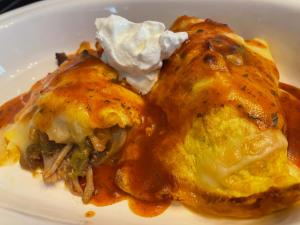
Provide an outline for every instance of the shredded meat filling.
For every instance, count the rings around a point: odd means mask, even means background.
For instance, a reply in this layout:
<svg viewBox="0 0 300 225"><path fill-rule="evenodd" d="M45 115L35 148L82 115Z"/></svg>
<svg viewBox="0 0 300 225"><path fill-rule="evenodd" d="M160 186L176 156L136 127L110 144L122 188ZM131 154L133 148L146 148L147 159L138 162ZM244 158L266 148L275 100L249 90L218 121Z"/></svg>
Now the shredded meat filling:
<svg viewBox="0 0 300 225"><path fill-rule="evenodd" d="M61 53L56 53L55 55L57 63L58 67L59 66L63 63L68 59L67 55L63 52Z"/></svg>
<svg viewBox="0 0 300 225"><path fill-rule="evenodd" d="M43 179L45 183L50 184L63 180L70 191L75 195L81 196L84 203L88 203L94 194L93 167L105 162L109 158L119 150L126 140L126 131L117 127L106 129L96 129L92 135L89 135L83 143L71 143L59 144L50 140L46 134L33 128L30 131L29 136L32 144L21 154L20 164L24 168L32 171L39 168L43 170ZM85 181L85 185L81 185L80 180Z"/></svg>

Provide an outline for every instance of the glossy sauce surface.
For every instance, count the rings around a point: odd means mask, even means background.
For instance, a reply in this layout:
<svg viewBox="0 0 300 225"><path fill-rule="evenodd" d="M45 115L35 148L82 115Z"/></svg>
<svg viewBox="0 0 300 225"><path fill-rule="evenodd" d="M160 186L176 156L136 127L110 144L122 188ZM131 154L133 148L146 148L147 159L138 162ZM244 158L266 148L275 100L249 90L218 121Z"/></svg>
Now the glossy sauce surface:
<svg viewBox="0 0 300 225"><path fill-rule="evenodd" d="M244 117L257 124L260 129L267 129L272 127L281 128L283 124L282 114L278 97L277 89L279 74L274 62L249 49L246 45L232 38L234 34L232 30L225 24L218 23L208 19L200 23L195 17L182 16L176 20L171 29L177 31L185 31L189 32L189 40L182 45L180 49L165 62L157 88L152 93L152 98L158 105L162 107L172 122L179 127L191 120L198 114L204 115L212 109L226 105L230 105L242 113ZM262 45L261 51L269 51ZM274 116L279 123L274 124Z"/></svg>
<svg viewBox="0 0 300 225"><path fill-rule="evenodd" d="M289 159L299 167L300 167L300 89L288 84L280 83L280 88L285 91L281 91L279 96L280 98L281 105L285 114L286 124L286 133L288 141L288 155Z"/></svg>
<svg viewBox="0 0 300 225"><path fill-rule="evenodd" d="M157 148L162 142L168 134L169 128L165 115L160 108L152 104L148 103L144 113L143 126L132 129L130 133L127 141L124 147L121 160L119 164L120 170L123 175L122 178L126 184L123 185L123 181L118 182L125 191L129 193L134 194L137 198L149 201L161 200L168 201L172 198L168 194L176 185L172 177L169 172L164 166L159 159ZM144 101L148 102L147 97Z"/></svg>
<svg viewBox="0 0 300 225"><path fill-rule="evenodd" d="M116 167L112 165L101 165L98 167L94 168L93 173L94 171L94 176L95 194L92 200L92 203L98 206L101 206L110 205L114 203L118 202L127 198L127 195L121 190L117 187L114 181L116 172Z"/></svg>
<svg viewBox="0 0 300 225"><path fill-rule="evenodd" d="M116 165L112 165L104 164L94 169L94 176L95 194L91 202L93 204L97 206L105 206L113 204L119 202L123 200L128 200L128 205L131 210L136 214L140 216L147 217L151 217L156 216L164 212L170 205L170 201L156 202L148 202L139 200L132 197L127 194L118 188L115 183L116 172L117 168Z"/></svg>
<svg viewBox="0 0 300 225"><path fill-rule="evenodd" d="M161 214L169 207L171 203L170 201L156 202L148 202L139 200L134 198L130 198L128 201L128 205L131 210L136 214L140 216L147 217L152 217L157 216Z"/></svg>
<svg viewBox="0 0 300 225"><path fill-rule="evenodd" d="M171 202L169 197L166 195L164 200L154 201L156 200L155 196L156 192L172 185L172 180L168 173L156 158L152 150L155 143L160 141L166 127L166 119L160 109L152 105L148 105L143 113L144 117L142 125L132 130L129 133L124 149L130 147L129 151L126 151L131 155L123 155L122 158L126 162L118 162L117 164L101 165L94 170L94 182L96 190L96 194L93 198L92 203L99 206L109 205L124 200L128 200L129 208L137 215L145 217L151 217L156 216L164 212L169 207ZM123 191L119 189L115 183L115 179L117 178L116 172L120 167L129 169L134 180L130 180L133 188L135 193L148 193L148 196L135 196L137 197L150 200L151 201L143 201L127 194ZM138 148L136 152L132 152L134 148L140 145L144 147L142 149Z"/></svg>

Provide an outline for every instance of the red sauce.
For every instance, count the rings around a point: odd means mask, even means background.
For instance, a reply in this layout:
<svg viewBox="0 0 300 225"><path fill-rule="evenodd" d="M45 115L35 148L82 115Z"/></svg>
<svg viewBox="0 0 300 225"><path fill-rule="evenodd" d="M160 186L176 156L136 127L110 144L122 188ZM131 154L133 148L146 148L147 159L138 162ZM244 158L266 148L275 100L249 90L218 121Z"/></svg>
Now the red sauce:
<svg viewBox="0 0 300 225"><path fill-rule="evenodd" d="M94 176L95 194L91 202L93 204L97 206L104 206L113 204L123 200L128 200L128 205L131 210L136 214L140 216L147 217L152 217L157 216L164 212L170 205L170 201L151 202L143 201L131 197L117 187L114 181L116 173L117 168L113 165L102 165L94 169ZM95 215L93 214L92 216L87 212L85 217L91 217Z"/></svg>
<svg viewBox="0 0 300 225"><path fill-rule="evenodd" d="M95 212L93 211L88 211L85 213L85 217L90 218L95 216Z"/></svg>
<svg viewBox="0 0 300 225"><path fill-rule="evenodd" d="M157 146L162 146L162 142L169 133L165 132L168 130L167 120L164 114L159 107L148 103L144 113L144 122L142 126L131 131L126 144L123 149L122 160L119 165L120 171L124 173L127 184L125 188L128 187L129 193L134 193L140 199L151 201L161 200L169 201L170 197L168 194L175 185L172 177L169 172L164 166L159 159L159 155L162 153L160 148Z"/></svg>
<svg viewBox="0 0 300 225"><path fill-rule="evenodd" d="M16 114L24 107L26 103L29 99L29 94L23 94L19 96L18 96L2 105L0 108L0 128L8 124L13 122Z"/></svg>
<svg viewBox="0 0 300 225"><path fill-rule="evenodd" d="M281 83L280 84L280 88L284 90L285 91L281 91L280 96L280 101L285 115L286 123L286 133L288 141L288 155L289 159L299 167L300 167L300 89L297 88L287 84Z"/></svg>
<svg viewBox="0 0 300 225"><path fill-rule="evenodd" d="M169 187L172 183L172 179L164 168L155 157L155 153L152 151L155 144L160 141L166 125L164 115L158 107L151 105L145 109L144 116L144 122L141 126L130 132L122 157L121 163L109 165L101 165L94 170L94 183L96 190L96 194L93 198L92 203L98 206L103 206L108 205L127 199L130 209L136 214L145 217L151 217L156 216L164 212L170 206L170 198L167 196L159 196L159 201L156 196L159 191ZM130 170L130 193L141 193L141 196L135 196L148 201L138 200L132 196L130 196L118 188L115 183L116 175L116 171L121 167L123 169ZM143 148L139 148L135 150L136 146L143 146ZM134 159L131 157L138 157Z"/></svg>
<svg viewBox="0 0 300 225"><path fill-rule="evenodd" d="M277 82L279 78L279 74L273 62L251 51L223 34L231 32L230 28L223 24L219 24L207 19L202 23L197 20L197 18L184 16L178 19L172 27L172 30L185 30L189 32L189 40L184 43L165 63L161 71L160 76L159 84L155 90L151 94L154 101L161 106L174 125L181 127L196 116L196 114L203 115L213 108L221 107L224 105L231 105L239 111L247 118L258 125L260 129L265 129L273 127L281 128L283 124L283 118L277 94ZM197 82L204 85L200 90L194 89ZM210 78L213 83L205 84ZM277 122L274 123L275 116Z"/></svg>
<svg viewBox="0 0 300 225"><path fill-rule="evenodd" d="M139 200L134 198L130 198L128 202L128 205L131 210L136 214L140 216L147 217L154 217L159 215L163 213L170 205L170 201L156 202L148 202Z"/></svg>
<svg viewBox="0 0 300 225"><path fill-rule="evenodd" d="M279 86L280 88L280 89L284 90L298 99L300 99L300 89L296 87L289 84L287 84L280 82Z"/></svg>
<svg viewBox="0 0 300 225"><path fill-rule="evenodd" d="M117 187L114 181L115 181L116 167L115 167L111 165L100 165L100 166L94 169L94 176L95 194L92 200L92 203L98 206L104 206L113 204L122 200L126 199L127 195L121 190Z"/></svg>

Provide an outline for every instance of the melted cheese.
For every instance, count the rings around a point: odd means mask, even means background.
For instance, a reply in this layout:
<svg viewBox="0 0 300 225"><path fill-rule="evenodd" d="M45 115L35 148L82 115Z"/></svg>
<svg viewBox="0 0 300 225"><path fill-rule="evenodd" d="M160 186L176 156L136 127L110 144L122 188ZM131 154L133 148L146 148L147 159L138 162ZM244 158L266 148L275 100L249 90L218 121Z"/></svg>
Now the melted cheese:
<svg viewBox="0 0 300 225"><path fill-rule="evenodd" d="M238 112L231 108L227 107L221 109L215 110L205 117L196 119L193 123L193 126L186 136L183 145L179 147L185 162L179 168L178 174L190 170L189 175L185 173L182 178L197 176L196 182L203 188L208 191L214 188L220 192L224 193L229 192L238 196L243 195L247 195L267 190L271 186L278 186L277 180L283 177L289 177L286 154L287 144L287 140L280 130L269 130L263 131L259 130L255 124L251 124L247 119L241 118ZM246 189L242 184L247 180L248 184Z"/></svg>
<svg viewBox="0 0 300 225"><path fill-rule="evenodd" d="M9 146L24 151L30 143L29 137L30 129L34 128L46 133L50 139L58 143L81 143L92 133L95 128L103 129L118 126L122 128L139 124L141 122L140 115L144 102L140 96L120 85L113 82L117 77L117 73L111 68L103 63L97 58L90 55L86 56L77 55L71 61L64 65L56 71L34 85L30 92L31 98L24 108L17 116L16 121L12 127L5 134Z"/></svg>

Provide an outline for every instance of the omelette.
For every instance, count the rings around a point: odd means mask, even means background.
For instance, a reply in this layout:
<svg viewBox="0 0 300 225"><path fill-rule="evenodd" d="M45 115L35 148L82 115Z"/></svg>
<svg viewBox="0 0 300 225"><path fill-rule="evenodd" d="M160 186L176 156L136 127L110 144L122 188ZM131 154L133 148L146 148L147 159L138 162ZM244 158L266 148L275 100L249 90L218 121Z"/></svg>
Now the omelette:
<svg viewBox="0 0 300 225"><path fill-rule="evenodd" d="M164 64L158 81L146 99L153 109L148 110L149 119L147 124L136 132L124 149L116 181L120 188L138 198L151 201L177 200L199 212L222 216L243 218L261 216L288 207L300 199L299 169L288 160L287 153L288 142L285 133L285 119L279 98L279 74L266 42L260 39L246 40L234 33L227 25L215 22L209 19L205 20L194 17L183 16L178 18L170 29L175 32L188 31L189 38Z"/></svg>
<svg viewBox="0 0 300 225"><path fill-rule="evenodd" d="M140 114L144 106L143 98L129 90L118 82L118 75L116 71L102 62L97 51L91 49L88 43L83 43L75 55L57 54L60 66L57 70L36 83L27 94L26 102L22 109L17 113L12 124L3 128L7 152L20 152L20 163L22 167L31 171L42 170L43 179L45 183L50 184L63 180L73 194L81 196L84 203L88 203L94 193L93 168L98 166L108 161L119 151L126 140L127 134L131 127L137 125L141 122Z"/></svg>

